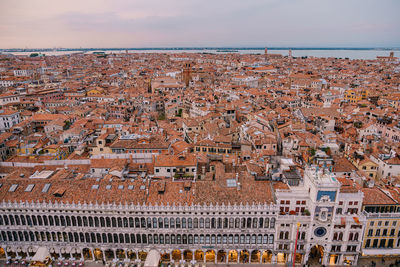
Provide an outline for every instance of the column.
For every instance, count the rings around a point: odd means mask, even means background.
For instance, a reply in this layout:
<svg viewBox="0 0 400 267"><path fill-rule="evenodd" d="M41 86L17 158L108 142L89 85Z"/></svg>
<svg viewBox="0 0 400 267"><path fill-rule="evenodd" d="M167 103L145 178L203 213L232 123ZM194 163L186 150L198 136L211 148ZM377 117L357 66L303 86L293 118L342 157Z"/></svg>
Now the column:
<svg viewBox="0 0 400 267"><path fill-rule="evenodd" d="M203 252L203 262L206 263L206 252Z"/></svg>
<svg viewBox="0 0 400 267"><path fill-rule="evenodd" d="M181 254L181 262L184 262L184 251L182 251Z"/></svg>
<svg viewBox="0 0 400 267"><path fill-rule="evenodd" d="M192 260L194 264L195 262L195 251L192 251Z"/></svg>
<svg viewBox="0 0 400 267"><path fill-rule="evenodd" d="M125 259L128 259L128 253L127 255L128 250L126 249L124 250L125 254Z"/></svg>
<svg viewBox="0 0 400 267"><path fill-rule="evenodd" d="M276 264L276 256L274 252L272 255L271 262L272 264Z"/></svg>
<svg viewBox="0 0 400 267"><path fill-rule="evenodd" d="M237 262L239 265L240 261L240 252L238 249L237 254Z"/></svg>
<svg viewBox="0 0 400 267"><path fill-rule="evenodd" d="M84 260L83 249L81 249L81 260Z"/></svg>
<svg viewBox="0 0 400 267"><path fill-rule="evenodd" d="M117 260L116 249L111 250L113 251L113 254L114 260Z"/></svg>
<svg viewBox="0 0 400 267"><path fill-rule="evenodd" d="M103 261L106 262L105 253L105 251L101 250L103 258Z"/></svg>
<svg viewBox="0 0 400 267"><path fill-rule="evenodd" d="M225 263L228 264L229 262L229 250L228 250L225 255L226 259L225 258Z"/></svg>
<svg viewBox="0 0 400 267"><path fill-rule="evenodd" d="M262 264L263 262L262 263L263 251L262 250L258 250L260 251L260 256L259 263Z"/></svg>
<svg viewBox="0 0 400 267"><path fill-rule="evenodd" d="M62 258L61 248L60 250L59 248L59 258Z"/></svg>
<svg viewBox="0 0 400 267"><path fill-rule="evenodd" d="M94 260L95 262L95 257L94 253L95 249L90 250L88 251L91 252L93 262Z"/></svg>
<svg viewBox="0 0 400 267"><path fill-rule="evenodd" d="M172 255L172 250L169 254L170 258L170 262L172 263L173 262ZM171 263L171 265L172 265L172 264Z"/></svg>

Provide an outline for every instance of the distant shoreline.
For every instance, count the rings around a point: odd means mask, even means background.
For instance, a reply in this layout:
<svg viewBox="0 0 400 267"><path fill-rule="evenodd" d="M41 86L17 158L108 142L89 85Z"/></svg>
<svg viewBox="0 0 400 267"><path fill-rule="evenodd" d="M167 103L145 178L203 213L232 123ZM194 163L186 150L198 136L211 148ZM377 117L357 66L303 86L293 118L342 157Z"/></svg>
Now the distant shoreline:
<svg viewBox="0 0 400 267"><path fill-rule="evenodd" d="M151 50L158 51L163 50L172 51L195 50L237 50L241 51L252 50L258 50L263 51L266 47L153 47L151 48L22 48L0 49L0 52L38 52L61 51L81 51L85 52L96 51L122 51L120 50L147 51ZM289 50L289 49L294 51L299 50L337 50L370 51L400 51L400 47L267 47L268 51L275 50L277 51L282 50Z"/></svg>

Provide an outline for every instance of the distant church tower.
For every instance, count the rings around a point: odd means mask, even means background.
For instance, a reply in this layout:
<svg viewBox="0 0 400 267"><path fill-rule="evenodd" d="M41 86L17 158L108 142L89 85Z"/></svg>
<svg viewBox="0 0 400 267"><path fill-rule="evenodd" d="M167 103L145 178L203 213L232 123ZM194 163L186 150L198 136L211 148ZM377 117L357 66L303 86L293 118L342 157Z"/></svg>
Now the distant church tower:
<svg viewBox="0 0 400 267"><path fill-rule="evenodd" d="M268 59L268 50L266 46L265 48L265 53L264 51L265 61L269 60Z"/></svg>
<svg viewBox="0 0 400 267"><path fill-rule="evenodd" d="M293 50L289 49L289 55L288 53L289 58L292 58L292 51Z"/></svg>
<svg viewBox="0 0 400 267"><path fill-rule="evenodd" d="M152 94L153 92L151 83L152 81L151 77L148 81L148 86L147 90L148 88L148 93Z"/></svg>
<svg viewBox="0 0 400 267"><path fill-rule="evenodd" d="M183 82L185 83L186 87L188 87L192 77L191 76L191 64L189 63L185 63L185 65L183 71Z"/></svg>

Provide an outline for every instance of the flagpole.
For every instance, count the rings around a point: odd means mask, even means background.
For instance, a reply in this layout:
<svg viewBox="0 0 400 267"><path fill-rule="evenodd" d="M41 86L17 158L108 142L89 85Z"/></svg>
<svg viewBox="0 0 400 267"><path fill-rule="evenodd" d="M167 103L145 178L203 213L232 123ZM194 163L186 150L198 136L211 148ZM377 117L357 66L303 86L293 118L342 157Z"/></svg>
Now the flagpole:
<svg viewBox="0 0 400 267"><path fill-rule="evenodd" d="M300 223L297 223L297 227L296 236L294 250L293 257L292 262L293 260L293 267L295 267L296 253L298 238Z"/></svg>

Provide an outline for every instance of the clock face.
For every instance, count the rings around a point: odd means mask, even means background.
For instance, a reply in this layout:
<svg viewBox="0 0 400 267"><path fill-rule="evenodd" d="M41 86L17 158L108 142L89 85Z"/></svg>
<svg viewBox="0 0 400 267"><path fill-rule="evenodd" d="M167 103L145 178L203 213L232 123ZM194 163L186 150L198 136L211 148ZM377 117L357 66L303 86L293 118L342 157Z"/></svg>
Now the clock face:
<svg viewBox="0 0 400 267"><path fill-rule="evenodd" d="M314 230L314 235L318 237L323 237L327 232L326 228L322 227L319 227Z"/></svg>

